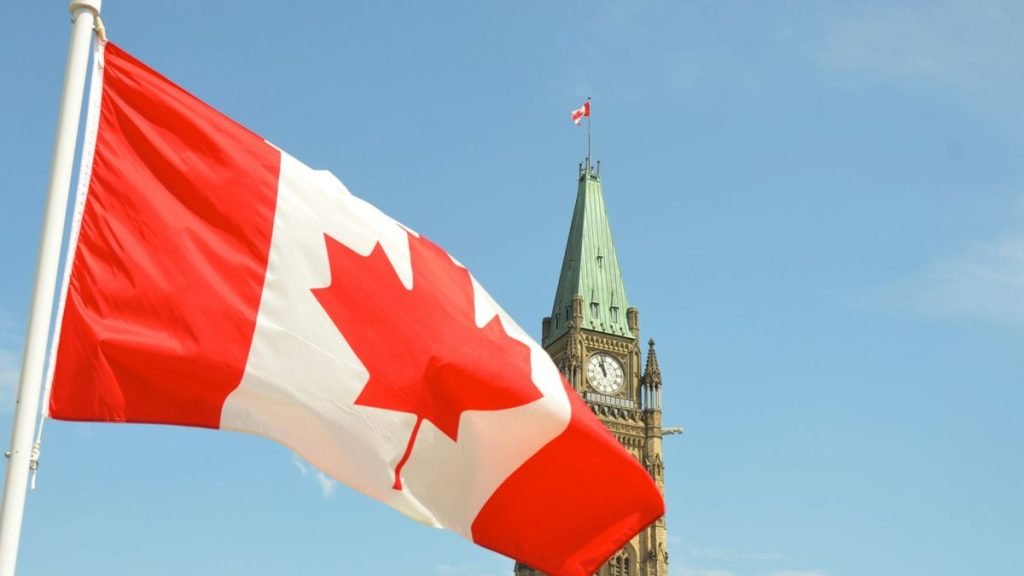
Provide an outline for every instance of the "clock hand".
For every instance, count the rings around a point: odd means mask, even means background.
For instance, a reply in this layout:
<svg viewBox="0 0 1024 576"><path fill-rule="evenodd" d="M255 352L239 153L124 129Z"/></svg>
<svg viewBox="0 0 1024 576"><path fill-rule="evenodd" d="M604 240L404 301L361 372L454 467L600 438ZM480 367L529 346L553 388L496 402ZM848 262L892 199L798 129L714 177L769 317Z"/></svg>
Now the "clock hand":
<svg viewBox="0 0 1024 576"><path fill-rule="evenodd" d="M602 357L600 360L599 366L600 366L603 376L607 377L607 372L605 368L605 359Z"/></svg>

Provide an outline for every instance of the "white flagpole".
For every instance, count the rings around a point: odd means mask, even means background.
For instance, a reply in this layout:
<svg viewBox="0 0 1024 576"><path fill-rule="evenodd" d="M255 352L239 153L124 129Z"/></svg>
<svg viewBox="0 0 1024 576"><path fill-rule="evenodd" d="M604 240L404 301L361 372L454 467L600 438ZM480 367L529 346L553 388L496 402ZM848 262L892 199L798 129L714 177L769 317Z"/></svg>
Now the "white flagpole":
<svg viewBox="0 0 1024 576"><path fill-rule="evenodd" d="M78 131L87 71L90 43L103 0L72 0L69 7L73 21L51 167L35 282L25 343L20 380L16 402L2 503L0 507L0 576L14 576L30 470L38 465L32 454L34 433L38 414L48 335L52 318L53 303Z"/></svg>

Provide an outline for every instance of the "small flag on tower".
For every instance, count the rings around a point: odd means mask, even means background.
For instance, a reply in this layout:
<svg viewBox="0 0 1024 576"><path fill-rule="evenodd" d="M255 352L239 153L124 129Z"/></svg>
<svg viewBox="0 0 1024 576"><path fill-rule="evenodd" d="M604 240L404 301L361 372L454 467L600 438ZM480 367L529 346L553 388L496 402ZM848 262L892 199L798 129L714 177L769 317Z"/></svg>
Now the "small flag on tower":
<svg viewBox="0 0 1024 576"><path fill-rule="evenodd" d="M588 98L583 105L579 108L572 111L571 116L573 122L577 125L579 125L583 117L588 117L591 115L590 108L590 99Z"/></svg>

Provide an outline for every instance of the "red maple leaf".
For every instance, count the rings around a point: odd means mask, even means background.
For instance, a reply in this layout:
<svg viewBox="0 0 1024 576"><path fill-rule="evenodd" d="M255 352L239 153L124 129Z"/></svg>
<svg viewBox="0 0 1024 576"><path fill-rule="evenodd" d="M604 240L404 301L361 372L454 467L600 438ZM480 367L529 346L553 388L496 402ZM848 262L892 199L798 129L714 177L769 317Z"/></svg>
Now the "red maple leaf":
<svg viewBox="0 0 1024 576"><path fill-rule="evenodd" d="M417 418L405 451L395 468L394 490L402 490L401 469L410 457L422 421L426 418L453 441L458 441L459 419L465 410L499 410L524 405L543 396L532 382L529 347L509 337L497 315L481 329L475 325L473 286L467 270L455 264L443 250L424 238L408 235L413 275L413 289L405 289L379 242L366 258L325 234L332 284L311 291L369 372L369 379L355 404L415 414Z"/></svg>

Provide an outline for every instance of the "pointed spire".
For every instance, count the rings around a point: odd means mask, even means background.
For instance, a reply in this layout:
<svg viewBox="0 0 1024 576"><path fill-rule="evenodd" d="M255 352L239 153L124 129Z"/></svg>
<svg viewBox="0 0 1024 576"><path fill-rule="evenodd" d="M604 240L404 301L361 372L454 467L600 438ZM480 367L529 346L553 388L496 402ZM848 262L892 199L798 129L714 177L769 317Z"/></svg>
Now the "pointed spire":
<svg viewBox="0 0 1024 576"><path fill-rule="evenodd" d="M655 349L655 343L652 337L649 341L649 347L646 365L641 381L641 386L643 390L643 404L645 411L651 411L660 412L661 408L661 393L662 379Z"/></svg>
<svg viewBox="0 0 1024 576"><path fill-rule="evenodd" d="M577 196L551 316L552 323L543 343L546 345L558 339L567 332L575 314L573 299L582 299L582 319L579 328L627 337L634 336L627 319L628 303L603 198L599 162L596 168L589 161L580 166Z"/></svg>
<svg viewBox="0 0 1024 576"><path fill-rule="evenodd" d="M662 383L660 370L657 359L655 348L655 342L652 337L649 341L649 347L643 379L647 386L653 388L660 388Z"/></svg>

